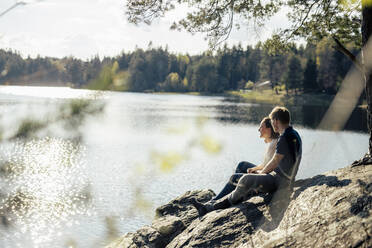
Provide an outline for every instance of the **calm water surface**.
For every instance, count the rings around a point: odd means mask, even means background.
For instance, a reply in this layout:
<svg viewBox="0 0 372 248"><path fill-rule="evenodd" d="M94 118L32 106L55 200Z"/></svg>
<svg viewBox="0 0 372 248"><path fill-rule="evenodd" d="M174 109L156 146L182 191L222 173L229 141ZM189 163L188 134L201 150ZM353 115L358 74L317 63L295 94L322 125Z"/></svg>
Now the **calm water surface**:
<svg viewBox="0 0 372 248"><path fill-rule="evenodd" d="M126 232L133 231L146 224L150 224L156 207L164 204L188 190L210 188L216 192L221 189L239 161L245 160L260 164L266 146L258 136L258 121L270 112L272 106L240 102L235 100L222 97L128 93L106 93L98 95L90 91L65 88L31 87L0 87L0 111L1 125L4 135L16 129L18 123L25 118L46 118L58 112L59 106L75 98L98 98L97 102L105 104L104 112L95 116L88 116L84 123L74 131L81 133L77 142L66 134L64 124L53 123L35 139L24 141L17 140L1 143L1 158L3 169L7 161L17 165L17 169L7 174L3 170L0 176L0 218L0 247L102 247L111 239ZM362 112L354 111L346 127L347 131L335 132L314 129L327 109L311 106L287 106L293 113L295 127L303 139L303 157L297 178L306 178L327 171L346 166L366 152L368 141ZM210 153L207 148L222 147L219 153ZM14 200L9 202L9 195Z"/></svg>

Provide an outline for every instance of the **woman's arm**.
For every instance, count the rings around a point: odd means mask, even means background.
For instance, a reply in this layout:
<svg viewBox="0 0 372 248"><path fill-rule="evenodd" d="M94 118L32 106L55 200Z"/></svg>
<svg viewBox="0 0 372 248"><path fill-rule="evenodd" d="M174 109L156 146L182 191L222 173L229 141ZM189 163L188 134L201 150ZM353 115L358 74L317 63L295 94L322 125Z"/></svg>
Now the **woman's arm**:
<svg viewBox="0 0 372 248"><path fill-rule="evenodd" d="M263 163L255 167L247 169L247 173L257 173L261 170L262 171L265 167L267 165L271 162L274 157L275 153L276 143L277 145L277 141L276 139L272 141L266 151L265 157Z"/></svg>

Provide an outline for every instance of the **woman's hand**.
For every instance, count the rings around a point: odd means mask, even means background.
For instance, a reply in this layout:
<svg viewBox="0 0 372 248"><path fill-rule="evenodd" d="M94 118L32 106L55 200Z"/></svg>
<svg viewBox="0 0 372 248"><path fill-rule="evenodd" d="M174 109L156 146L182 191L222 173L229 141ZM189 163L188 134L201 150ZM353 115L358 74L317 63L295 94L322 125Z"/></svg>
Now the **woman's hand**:
<svg viewBox="0 0 372 248"><path fill-rule="evenodd" d="M255 173L256 174L259 169L258 167L252 167L254 168L249 168L247 171L247 173Z"/></svg>

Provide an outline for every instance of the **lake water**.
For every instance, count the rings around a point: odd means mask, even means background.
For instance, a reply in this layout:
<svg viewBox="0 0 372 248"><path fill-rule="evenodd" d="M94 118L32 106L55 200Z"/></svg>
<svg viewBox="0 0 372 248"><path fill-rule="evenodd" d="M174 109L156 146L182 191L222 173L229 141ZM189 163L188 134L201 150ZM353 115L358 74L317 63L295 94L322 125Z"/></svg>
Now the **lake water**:
<svg viewBox="0 0 372 248"><path fill-rule="evenodd" d="M113 238L151 223L155 208L190 190L210 188L216 192L221 189L239 161L244 160L258 164L262 159L266 144L258 137L258 121L270 112L273 106L241 102L236 99L214 96L205 96L128 93L109 92L100 94L85 90L75 90L67 88L2 86L0 90L0 113L3 141L0 145L2 167L11 164L13 169L0 171L0 247L102 247ZM303 158L296 178L304 178L345 166L364 155L368 146L364 112L359 110L354 111L344 131L337 132L314 129L327 109L313 106L287 106L293 112L294 126L299 132L303 141ZM75 98L93 98L100 104L104 104L104 111L97 115L88 115L82 123L72 126L55 118L62 105ZM50 125L38 132L37 138L25 140L7 140L24 118L40 120L50 119Z"/></svg>

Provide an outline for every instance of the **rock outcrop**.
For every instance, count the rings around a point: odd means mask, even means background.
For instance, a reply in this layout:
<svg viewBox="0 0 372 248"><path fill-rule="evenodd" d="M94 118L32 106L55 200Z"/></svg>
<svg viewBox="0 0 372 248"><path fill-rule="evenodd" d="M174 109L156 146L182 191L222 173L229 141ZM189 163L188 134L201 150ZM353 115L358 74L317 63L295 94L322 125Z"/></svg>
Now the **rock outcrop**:
<svg viewBox="0 0 372 248"><path fill-rule="evenodd" d="M165 247L169 248L192 247L292 247L372 247L372 165L366 166L348 167L303 180L296 181L293 191L281 190L271 195L258 195L236 206L223 210L216 210L200 218L196 209L190 203L190 197L196 197L202 202L206 202L215 195L211 190L205 190L188 192L156 210L156 217L151 226L146 226L133 233L126 234L110 244L107 248L132 247Z"/></svg>

